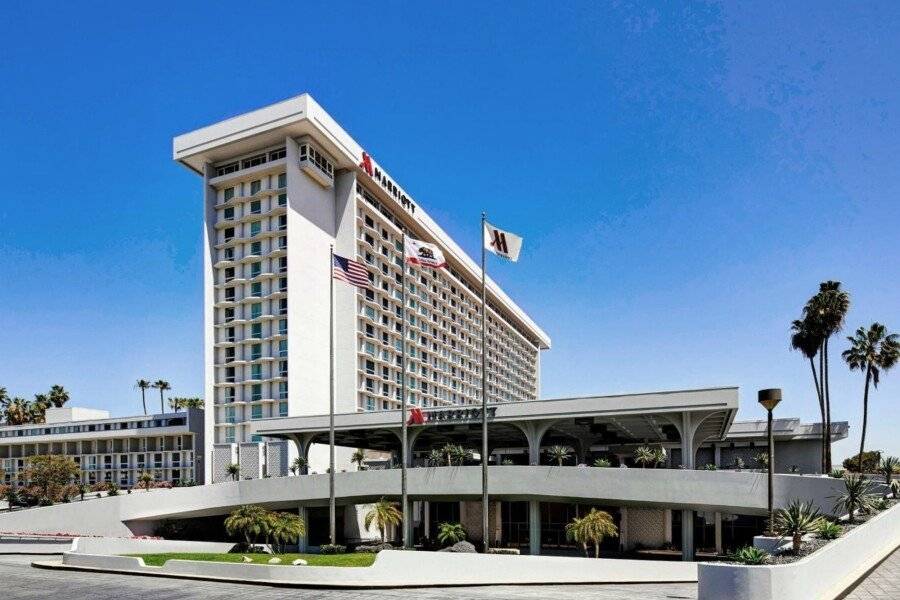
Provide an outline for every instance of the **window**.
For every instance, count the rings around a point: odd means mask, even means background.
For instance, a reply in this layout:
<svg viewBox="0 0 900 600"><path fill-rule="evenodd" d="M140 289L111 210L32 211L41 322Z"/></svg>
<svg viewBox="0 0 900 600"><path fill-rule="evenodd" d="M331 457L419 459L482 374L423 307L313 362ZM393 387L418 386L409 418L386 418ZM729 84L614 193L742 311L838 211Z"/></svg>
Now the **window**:
<svg viewBox="0 0 900 600"><path fill-rule="evenodd" d="M232 220L234 217L234 209L233 207L229 207L224 209L223 214L223 219L226 220Z"/></svg>
<svg viewBox="0 0 900 600"><path fill-rule="evenodd" d="M287 298L282 298L278 300L278 315L286 315L288 311L288 302Z"/></svg>
<svg viewBox="0 0 900 600"><path fill-rule="evenodd" d="M258 193L261 189L261 180L255 180L251 182L250 187L250 195L254 195Z"/></svg>
<svg viewBox="0 0 900 600"><path fill-rule="evenodd" d="M234 382L235 380L235 371L234 367L227 367L225 370L225 381L228 382Z"/></svg>
<svg viewBox="0 0 900 600"><path fill-rule="evenodd" d="M262 323L255 323L251 325L251 338L256 339L262 339Z"/></svg>
<svg viewBox="0 0 900 600"><path fill-rule="evenodd" d="M279 273L283 273L287 272L287 257L279 257L278 262L278 271Z"/></svg>
<svg viewBox="0 0 900 600"><path fill-rule="evenodd" d="M277 187L280 188L285 188L287 185L287 177L286 173L282 173L278 175L278 180Z"/></svg>
<svg viewBox="0 0 900 600"><path fill-rule="evenodd" d="M257 401L262 400L262 384L253 384L251 387L251 401Z"/></svg>
<svg viewBox="0 0 900 600"><path fill-rule="evenodd" d="M279 382L278 388L279 390L279 399L286 400L288 397L288 382Z"/></svg>
<svg viewBox="0 0 900 600"><path fill-rule="evenodd" d="M262 302L257 302L250 305L250 315L251 319L255 319L261 317L262 313Z"/></svg>
<svg viewBox="0 0 900 600"><path fill-rule="evenodd" d="M286 193L282 193L278 195L277 204L277 206L282 207L288 206L287 205L287 195Z"/></svg>
<svg viewBox="0 0 900 600"><path fill-rule="evenodd" d="M258 262L251 263L250 268L250 278L258 277L261 273L261 264L263 263L256 261Z"/></svg>
<svg viewBox="0 0 900 600"><path fill-rule="evenodd" d="M235 274L235 270L234 267L229 267L224 270L224 276L225 282L228 282L234 279Z"/></svg>
<svg viewBox="0 0 900 600"><path fill-rule="evenodd" d="M235 407L231 406L230 407L226 407L225 412L225 422L232 424L236 422L235 411Z"/></svg>
<svg viewBox="0 0 900 600"><path fill-rule="evenodd" d="M223 241L228 242L235 238L235 230L232 226L224 230L223 235Z"/></svg>
<svg viewBox="0 0 900 600"><path fill-rule="evenodd" d="M223 314L224 322L228 322L233 321L235 317L235 313L234 308L224 308Z"/></svg>
<svg viewBox="0 0 900 600"><path fill-rule="evenodd" d="M230 261L234 259L234 247L228 247L223 250L223 260Z"/></svg>
<svg viewBox="0 0 900 600"><path fill-rule="evenodd" d="M215 172L217 177L238 171L240 167L238 162L233 162L216 168Z"/></svg>
<svg viewBox="0 0 900 600"><path fill-rule="evenodd" d="M234 301L236 296L236 289L233 287L229 287L224 290L224 295L225 301Z"/></svg>
<svg viewBox="0 0 900 600"><path fill-rule="evenodd" d="M234 342L236 338L235 329L234 327L229 327L226 329L225 336L225 341L230 342Z"/></svg>
<svg viewBox="0 0 900 600"><path fill-rule="evenodd" d="M262 355L261 344L257 343L251 344L250 359L255 360L259 359Z"/></svg>
<svg viewBox="0 0 900 600"><path fill-rule="evenodd" d="M255 365L251 365L251 379L258 380L262 379L262 365L258 364L253 364Z"/></svg>
<svg viewBox="0 0 900 600"><path fill-rule="evenodd" d="M227 202L233 198L234 198L235 192L235 188L233 187L229 187L231 188L226 188L223 193L223 200Z"/></svg>
<svg viewBox="0 0 900 600"><path fill-rule="evenodd" d="M261 233L261 227L262 221L254 221L250 223L250 236L254 236Z"/></svg>
<svg viewBox="0 0 900 600"><path fill-rule="evenodd" d="M287 279L286 277L283 277L279 278L279 291L282 292L286 292L287 290Z"/></svg>
<svg viewBox="0 0 900 600"><path fill-rule="evenodd" d="M279 340L279 357L288 357L288 344L287 340Z"/></svg>
<svg viewBox="0 0 900 600"><path fill-rule="evenodd" d="M278 220L278 229L281 230L285 230L287 227L287 216L285 215L279 215Z"/></svg>
<svg viewBox="0 0 900 600"><path fill-rule="evenodd" d="M279 323L278 327L278 331L280 335L286 335L287 333L287 319L280 319L278 323Z"/></svg>
<svg viewBox="0 0 900 600"><path fill-rule="evenodd" d="M285 401L283 401L278 403L278 413L279 417L288 417L288 403Z"/></svg>
<svg viewBox="0 0 900 600"><path fill-rule="evenodd" d="M251 419L261 419L263 415L262 416L262 411L263 407L260 405L253 405L251 411Z"/></svg>
<svg viewBox="0 0 900 600"><path fill-rule="evenodd" d="M252 201L250 204L250 213L253 214L260 214L261 212L261 201L257 200L256 201Z"/></svg>
<svg viewBox="0 0 900 600"><path fill-rule="evenodd" d="M251 284L251 297L262 297L262 282L255 282Z"/></svg>
<svg viewBox="0 0 900 600"><path fill-rule="evenodd" d="M269 152L269 161L273 161L285 158L286 154L286 148L281 148L276 150Z"/></svg>
<svg viewBox="0 0 900 600"><path fill-rule="evenodd" d="M231 426L225 428L225 443L235 443L235 428Z"/></svg>
<svg viewBox="0 0 900 600"><path fill-rule="evenodd" d="M262 251L261 246L261 241L256 241L251 243L249 255L254 256L260 255Z"/></svg>
<svg viewBox="0 0 900 600"><path fill-rule="evenodd" d="M277 247L280 249L286 249L287 247L287 240L286 236L280 236L278 239Z"/></svg>
<svg viewBox="0 0 900 600"><path fill-rule="evenodd" d="M278 365L278 369L279 377L288 377L288 362L285 360L282 361L279 361Z"/></svg>
<svg viewBox="0 0 900 600"><path fill-rule="evenodd" d="M241 160L241 168L245 169L260 165L265 163L267 158L265 153Z"/></svg>

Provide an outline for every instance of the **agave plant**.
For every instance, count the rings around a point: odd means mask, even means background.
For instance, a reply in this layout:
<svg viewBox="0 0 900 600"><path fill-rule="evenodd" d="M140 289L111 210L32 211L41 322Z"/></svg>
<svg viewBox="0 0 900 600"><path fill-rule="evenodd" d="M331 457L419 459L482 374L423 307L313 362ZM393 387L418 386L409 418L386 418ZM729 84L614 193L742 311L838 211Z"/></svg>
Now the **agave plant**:
<svg viewBox="0 0 900 600"><path fill-rule="evenodd" d="M753 456L754 461L759 465L761 469L767 469L769 465L769 457L768 452L759 452Z"/></svg>
<svg viewBox="0 0 900 600"><path fill-rule="evenodd" d="M760 565L765 564L769 561L770 555L766 552L758 548L751 546L746 546L737 551L732 557L733 560L742 564L751 565Z"/></svg>
<svg viewBox="0 0 900 600"><path fill-rule="evenodd" d="M778 534L792 536L793 550L794 554L799 554L803 535L818 530L823 519L819 512L818 508L813 507L812 503L798 500L793 500L787 508L779 509L775 512L773 527Z"/></svg>
<svg viewBox="0 0 900 600"><path fill-rule="evenodd" d="M885 483L889 485L893 476L894 472L900 469L900 458L893 456L887 456L882 459L880 466L880 471L885 477Z"/></svg>
<svg viewBox="0 0 900 600"><path fill-rule="evenodd" d="M817 536L822 539L835 539L841 535L842 531L841 527L838 524L823 518L816 532Z"/></svg>
<svg viewBox="0 0 900 600"><path fill-rule="evenodd" d="M566 446L554 445L547 450L547 453L550 459L558 464L558 466L563 466L564 461L568 460L571 455L571 449Z"/></svg>
<svg viewBox="0 0 900 600"><path fill-rule="evenodd" d="M603 468L609 468L611 465L610 461L606 458L598 458L594 460L593 465L594 467Z"/></svg>
<svg viewBox="0 0 900 600"><path fill-rule="evenodd" d="M843 478L845 474L845 470L844 469L836 468L837 469L832 469L830 473L829 472L829 477L838 479L842 479Z"/></svg>
<svg viewBox="0 0 900 600"><path fill-rule="evenodd" d="M848 517L848 523L853 524L856 510L864 512L869 511L873 507L876 495L874 492L870 481L860 474L850 473L844 477L845 489L843 493L833 498L835 501L835 510L847 511Z"/></svg>

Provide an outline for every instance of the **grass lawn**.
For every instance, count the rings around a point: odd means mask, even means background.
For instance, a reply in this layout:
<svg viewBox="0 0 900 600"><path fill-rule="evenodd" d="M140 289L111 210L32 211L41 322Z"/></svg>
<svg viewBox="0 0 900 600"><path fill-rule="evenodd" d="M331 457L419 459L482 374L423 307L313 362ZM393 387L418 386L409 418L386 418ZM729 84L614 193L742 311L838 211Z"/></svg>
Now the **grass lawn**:
<svg viewBox="0 0 900 600"><path fill-rule="evenodd" d="M147 566L162 566L166 562L173 559L198 561L242 563L242 556L247 556L253 559L253 564L267 564L274 555L266 554L208 553L161 553L157 554L131 554L126 556L141 557ZM291 562L296 559L301 558L307 561L309 566L365 567L371 566L375 559L375 553L353 553L332 555L310 554L288 554L277 555L282 561L281 566L292 566Z"/></svg>

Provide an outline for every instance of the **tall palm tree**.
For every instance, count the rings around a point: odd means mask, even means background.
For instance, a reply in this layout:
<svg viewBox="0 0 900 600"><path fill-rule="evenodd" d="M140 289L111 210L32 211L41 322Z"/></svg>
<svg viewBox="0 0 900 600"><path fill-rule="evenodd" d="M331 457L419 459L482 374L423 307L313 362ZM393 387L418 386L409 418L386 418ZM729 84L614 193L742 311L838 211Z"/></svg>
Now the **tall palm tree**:
<svg viewBox="0 0 900 600"><path fill-rule="evenodd" d="M826 467L827 444L830 435L826 427L826 411L821 379L818 375L815 364L815 359L823 345L824 337L816 320L807 314L803 319L794 320L791 325L791 345L792 349L800 351L809 361L819 406L822 427L821 436L821 463L820 467L823 473L830 472Z"/></svg>
<svg viewBox="0 0 900 600"><path fill-rule="evenodd" d="M268 537L273 541L273 552L278 553L283 553L285 543L291 540L296 540L306 534L306 525L303 519L299 516L295 514L283 512L275 512L269 514L267 532Z"/></svg>
<svg viewBox="0 0 900 600"><path fill-rule="evenodd" d="M138 379L134 387L141 390L142 400L144 415L147 415L147 411L146 398L145 396L147 388L148 389L153 386L149 381L142 379Z"/></svg>
<svg viewBox="0 0 900 600"><path fill-rule="evenodd" d="M352 463L356 463L358 470L363 470L363 463L365 459L365 454L362 449L358 449L352 454L351 461Z"/></svg>
<svg viewBox="0 0 900 600"><path fill-rule="evenodd" d="M49 391L48 398L52 406L57 408L61 408L69 401L70 397L69 392L59 385L53 385Z"/></svg>
<svg viewBox="0 0 900 600"><path fill-rule="evenodd" d="M34 399L29 405L29 414L30 412L29 422L38 424L45 422L45 415L46 411L51 405L49 398L47 394L35 394Z"/></svg>
<svg viewBox="0 0 900 600"><path fill-rule="evenodd" d="M865 379L863 401L863 420L861 434L859 461L859 471L862 472L863 455L867 424L869 391L870 383L877 389L881 372L891 369L897 362L900 357L900 342L897 334L889 334L885 326L876 322L871 325L867 331L864 327L858 328L854 336L848 336L851 346L841 354L851 370L859 370L865 373Z"/></svg>
<svg viewBox="0 0 900 600"><path fill-rule="evenodd" d="M8 425L22 425L30 422L31 416L31 412L30 403L22 397L14 397L7 400L4 412L4 417Z"/></svg>
<svg viewBox="0 0 900 600"><path fill-rule="evenodd" d="M364 520L364 524L367 530L373 524L378 528L381 535L382 543L386 543L386 531L389 526L394 525L399 525L402 521L402 515L394 503L389 501L382 497L366 515Z"/></svg>
<svg viewBox="0 0 900 600"><path fill-rule="evenodd" d="M158 389L160 394L160 399L161 413L164 413L165 411L164 397L163 396L164 392L172 389L171 385L165 380L160 379L152 384L152 387Z"/></svg>
<svg viewBox="0 0 900 600"><path fill-rule="evenodd" d="M845 290L841 289L841 283L829 280L821 283L819 292L809 300L804 310L805 316L812 318L820 326L823 338L820 359L820 371L825 409L826 451L825 472L829 472L832 467L831 444L831 428L829 362L829 339L843 328L845 318L850 306L850 296Z"/></svg>

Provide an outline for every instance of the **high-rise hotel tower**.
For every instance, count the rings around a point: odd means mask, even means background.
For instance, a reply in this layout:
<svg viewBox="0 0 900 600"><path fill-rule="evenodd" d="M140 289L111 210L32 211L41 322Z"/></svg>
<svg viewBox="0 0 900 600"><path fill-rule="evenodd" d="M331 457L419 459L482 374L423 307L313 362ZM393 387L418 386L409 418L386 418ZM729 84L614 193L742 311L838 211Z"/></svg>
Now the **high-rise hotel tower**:
<svg viewBox="0 0 900 600"><path fill-rule="evenodd" d="M206 479L224 477L224 464L239 457L242 476L283 473L287 463L287 449L270 450L251 437L249 421L282 416L327 414L329 399L329 296L331 269L329 250L364 263L371 274L372 290L366 291L335 281L335 395L337 412L399 409L400 388L402 232L441 246L450 268L437 271L408 267L407 390L409 405L423 408L481 403L480 269L403 188L309 96L305 94L175 137L173 158L202 177L205 218L205 360L206 438L215 449ZM490 402L529 401L539 397L540 350L549 348L550 338L494 283L488 279L488 398ZM325 454L312 452L313 468ZM479 214L471 214L470 220L477 229Z"/></svg>

